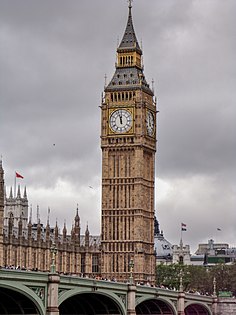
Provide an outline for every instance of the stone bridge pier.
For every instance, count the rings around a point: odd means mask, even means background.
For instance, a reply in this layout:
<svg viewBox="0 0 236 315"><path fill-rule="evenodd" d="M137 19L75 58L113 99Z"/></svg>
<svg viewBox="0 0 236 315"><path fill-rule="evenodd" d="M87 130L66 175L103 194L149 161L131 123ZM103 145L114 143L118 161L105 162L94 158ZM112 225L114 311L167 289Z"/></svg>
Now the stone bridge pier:
<svg viewBox="0 0 236 315"><path fill-rule="evenodd" d="M49 315L59 315L58 293L59 291L60 276L56 274L49 274L48 279L48 286L47 305L46 314Z"/></svg>

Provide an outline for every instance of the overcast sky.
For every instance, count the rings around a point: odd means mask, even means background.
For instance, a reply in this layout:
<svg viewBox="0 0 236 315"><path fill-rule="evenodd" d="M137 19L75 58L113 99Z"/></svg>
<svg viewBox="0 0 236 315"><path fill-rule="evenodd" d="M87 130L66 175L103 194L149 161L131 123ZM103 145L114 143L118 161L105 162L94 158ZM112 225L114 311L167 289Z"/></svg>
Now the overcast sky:
<svg viewBox="0 0 236 315"><path fill-rule="evenodd" d="M0 153L3 157L7 194L14 183L14 171L18 172L25 177L17 182L27 186L28 198L33 208L33 217L36 222L36 208L39 204L41 221L46 223L47 209L51 209L50 220L52 226L57 219L61 227L65 219L69 233L78 202L82 233L88 223L91 234L100 234L101 184L100 107L105 73L109 81L114 73L117 41L122 38L128 15L128 5L126 0L40 0L0 0ZM198 244L213 238L217 242L226 242L236 247L236 100L236 0L134 0L132 12L136 35L143 48L146 80L150 83L154 79L155 93L158 99L158 148L156 158L156 214L165 236L173 245L180 242L180 222L187 224L187 230L183 235L183 242L191 245L191 253L196 250Z"/></svg>

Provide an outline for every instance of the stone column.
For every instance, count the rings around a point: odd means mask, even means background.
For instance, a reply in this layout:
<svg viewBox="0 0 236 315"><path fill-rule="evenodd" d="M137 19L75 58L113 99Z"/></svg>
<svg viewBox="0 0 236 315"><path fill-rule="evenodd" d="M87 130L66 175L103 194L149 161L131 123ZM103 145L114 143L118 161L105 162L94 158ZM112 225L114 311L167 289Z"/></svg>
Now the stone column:
<svg viewBox="0 0 236 315"><path fill-rule="evenodd" d="M50 273L48 279L48 289L47 306L46 315L59 315L58 294L58 289L60 280L60 276L58 274L52 273Z"/></svg>
<svg viewBox="0 0 236 315"><path fill-rule="evenodd" d="M213 315L217 315L217 310L218 300L216 296L213 297L212 306L212 313Z"/></svg>
<svg viewBox="0 0 236 315"><path fill-rule="evenodd" d="M178 302L177 307L178 315L185 315L184 308L185 310L185 294L182 290L182 292L180 291L178 295Z"/></svg>
<svg viewBox="0 0 236 315"><path fill-rule="evenodd" d="M131 284L129 285L128 286L128 293L127 310L127 315L136 315L135 306L135 300L136 290L136 286L132 284Z"/></svg>

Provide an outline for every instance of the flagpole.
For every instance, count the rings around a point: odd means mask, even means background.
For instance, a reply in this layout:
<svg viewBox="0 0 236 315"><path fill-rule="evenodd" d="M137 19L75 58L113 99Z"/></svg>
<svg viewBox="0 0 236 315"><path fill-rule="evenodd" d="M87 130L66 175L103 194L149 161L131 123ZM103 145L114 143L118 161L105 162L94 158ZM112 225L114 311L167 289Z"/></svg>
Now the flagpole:
<svg viewBox="0 0 236 315"><path fill-rule="evenodd" d="M14 186L14 198L16 198L16 171L15 173Z"/></svg>
<svg viewBox="0 0 236 315"><path fill-rule="evenodd" d="M183 232L182 227L182 223L180 224L181 228L180 226L181 234L181 242L182 240L182 234Z"/></svg>

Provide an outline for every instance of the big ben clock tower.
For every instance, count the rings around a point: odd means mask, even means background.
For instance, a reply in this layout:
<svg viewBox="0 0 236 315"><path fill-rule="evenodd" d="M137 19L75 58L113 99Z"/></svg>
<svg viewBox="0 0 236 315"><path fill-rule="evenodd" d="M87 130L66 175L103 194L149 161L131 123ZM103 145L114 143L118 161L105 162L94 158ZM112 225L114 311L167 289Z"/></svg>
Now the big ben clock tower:
<svg viewBox="0 0 236 315"><path fill-rule="evenodd" d="M154 237L154 191L155 169L156 135L156 106L153 92L147 83L143 72L142 57L142 52L135 34L132 20L131 1L129 1L129 11L126 29L117 51L116 70L110 82L105 88L101 108L101 137L102 159L102 231L101 235L102 255L102 276L109 278L114 277L121 282L128 279L130 275L130 261L133 266L133 276L135 281L154 282L155 272Z"/></svg>

